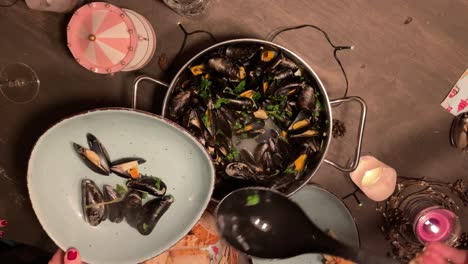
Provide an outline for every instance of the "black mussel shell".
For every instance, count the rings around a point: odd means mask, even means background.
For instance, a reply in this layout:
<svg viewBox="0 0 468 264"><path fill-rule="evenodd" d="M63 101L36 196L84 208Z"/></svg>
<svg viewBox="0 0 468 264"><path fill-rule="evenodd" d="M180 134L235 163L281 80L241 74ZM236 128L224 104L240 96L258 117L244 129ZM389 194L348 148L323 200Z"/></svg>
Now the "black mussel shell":
<svg viewBox="0 0 468 264"><path fill-rule="evenodd" d="M181 91L172 98L169 108L170 112L169 113L172 119L178 119L181 114L183 113L184 109L188 106L190 101L191 101L191 91Z"/></svg>
<svg viewBox="0 0 468 264"><path fill-rule="evenodd" d="M262 158L264 153L269 150L269 146L268 143L264 142L257 145L254 151L254 154L255 160L257 164L261 164L262 162Z"/></svg>
<svg viewBox="0 0 468 264"><path fill-rule="evenodd" d="M111 166L110 170L117 175L126 178L133 178L129 170L137 166L146 162L146 160L139 158L131 157L133 158L125 158L112 162L112 166ZM134 178L139 178L140 176L139 175Z"/></svg>
<svg viewBox="0 0 468 264"><path fill-rule="evenodd" d="M256 45L231 45L226 48L225 53L226 56L231 59L238 60L242 62L248 61L249 60L259 51L259 47Z"/></svg>
<svg viewBox="0 0 468 264"><path fill-rule="evenodd" d="M296 117L289 127L288 126L288 131L299 131L303 130L311 125L311 116L310 112L306 110L302 110Z"/></svg>
<svg viewBox="0 0 468 264"><path fill-rule="evenodd" d="M301 91L300 91L297 103L300 109L304 109L308 110L312 112L315 110L316 104L315 90L310 85L304 84L303 83L302 87Z"/></svg>
<svg viewBox="0 0 468 264"><path fill-rule="evenodd" d="M283 80L294 77L294 72L290 69L284 68L280 68L282 69L275 69L271 71L270 76L274 78L272 79L279 80Z"/></svg>
<svg viewBox="0 0 468 264"><path fill-rule="evenodd" d="M140 214L139 213L137 229L143 235L149 235L153 230L158 222L164 214L169 208L175 200L172 195L167 195L160 198L156 198L149 201L144 205Z"/></svg>
<svg viewBox="0 0 468 264"><path fill-rule="evenodd" d="M243 180L248 180L253 178L255 174L253 170L246 164L241 162L232 162L227 165L225 169L225 173L230 177L231 177Z"/></svg>
<svg viewBox="0 0 468 264"><path fill-rule="evenodd" d="M298 69L299 68L297 64L289 59L282 53L280 53L279 56L277 56L275 61L272 67L274 69L278 67L282 67L287 68L294 71Z"/></svg>
<svg viewBox="0 0 468 264"><path fill-rule="evenodd" d="M138 223L138 216L139 214L142 210L142 192L134 190L130 190L127 194L123 202L123 213L129 225L133 227L136 227Z"/></svg>
<svg viewBox="0 0 468 264"><path fill-rule="evenodd" d="M161 196L165 195L167 189L166 185L162 180L157 177L146 176L142 176L141 178L135 180L131 180L127 182L127 187L131 189L146 192L151 195L156 196Z"/></svg>
<svg viewBox="0 0 468 264"><path fill-rule="evenodd" d="M123 203L119 202L115 203L112 203L107 205L108 217L110 221L116 223L120 223L124 219L123 208ZM121 198L121 196L112 186L108 185L104 185L103 188L103 194L105 202L108 202L116 200Z"/></svg>
<svg viewBox="0 0 468 264"><path fill-rule="evenodd" d="M107 215L106 205L100 205L89 207L87 206L93 205L104 202L104 198L102 193L98 186L92 180L88 179L83 179L81 184L82 190L82 200L83 214L86 221L88 223L92 226L96 226L106 219Z"/></svg>
<svg viewBox="0 0 468 264"><path fill-rule="evenodd" d="M288 96L294 94L298 92L302 89L302 84L298 83L288 83L290 84L286 84L282 85L276 89L274 93L276 97L277 96Z"/></svg>
<svg viewBox="0 0 468 264"><path fill-rule="evenodd" d="M219 56L215 56L208 60L208 66L216 71L216 72L227 75L230 79L235 80L244 79L246 74L244 69L241 67L236 66L230 59L225 57Z"/></svg>
<svg viewBox="0 0 468 264"><path fill-rule="evenodd" d="M108 161L104 158L92 150L85 148L80 145L76 143L72 143L75 150L88 168L97 173L102 175L106 175L106 176L110 174L110 170Z"/></svg>
<svg viewBox="0 0 468 264"><path fill-rule="evenodd" d="M87 135L87 139L89 147L94 152L99 155L99 157L103 160L102 165L106 171L110 171L110 166L111 160L109 155L103 144L93 135L93 134L89 133Z"/></svg>
<svg viewBox="0 0 468 264"><path fill-rule="evenodd" d="M252 153L244 149L241 149L239 153L240 159L240 161L249 166L254 172L258 173L262 171L262 170L261 166L260 168L254 157Z"/></svg>
<svg viewBox="0 0 468 264"><path fill-rule="evenodd" d="M463 151L467 151L468 149L468 114L461 114L455 118L452 124L452 125L450 133L450 137L451 145Z"/></svg>

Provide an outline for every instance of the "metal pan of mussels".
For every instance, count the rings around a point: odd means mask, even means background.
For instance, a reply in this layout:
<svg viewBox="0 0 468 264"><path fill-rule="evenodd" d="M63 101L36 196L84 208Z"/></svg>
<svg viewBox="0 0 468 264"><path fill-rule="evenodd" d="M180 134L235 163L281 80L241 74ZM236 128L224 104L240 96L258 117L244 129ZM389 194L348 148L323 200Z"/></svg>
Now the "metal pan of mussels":
<svg viewBox="0 0 468 264"><path fill-rule="evenodd" d="M162 108L162 115L178 123L192 133L208 151L216 168L216 185L212 199L218 201L230 192L236 189L249 186L262 186L275 189L287 195L292 195L308 182L315 174L323 162L327 163L344 172L352 171L357 167L360 153L367 109L364 101L358 97L346 97L330 101L323 83L313 69L295 53L275 43L257 39L235 39L216 44L202 51L187 62L177 73L170 84L145 76L138 77L134 83L133 106L136 105L139 84L143 81L151 81L168 88ZM357 102L361 107L357 144L352 161L348 166L343 166L325 158L332 136L332 106L348 102Z"/></svg>

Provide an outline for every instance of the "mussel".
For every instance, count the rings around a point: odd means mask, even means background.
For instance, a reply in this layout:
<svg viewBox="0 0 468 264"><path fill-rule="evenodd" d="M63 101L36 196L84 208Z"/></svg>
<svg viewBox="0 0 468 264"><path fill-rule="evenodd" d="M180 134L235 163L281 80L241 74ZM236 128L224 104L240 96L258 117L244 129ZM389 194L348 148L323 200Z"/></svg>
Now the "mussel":
<svg viewBox="0 0 468 264"><path fill-rule="evenodd" d="M228 176L238 179L245 180L249 180L253 178L255 174L253 170L246 164L241 162L231 162L233 163L229 163L226 167L225 172Z"/></svg>
<svg viewBox="0 0 468 264"><path fill-rule="evenodd" d="M316 102L315 91L311 86L306 84L302 84L302 88L299 94L298 101L297 100L298 105L301 109L305 109L310 111L314 111Z"/></svg>
<svg viewBox="0 0 468 264"><path fill-rule="evenodd" d="M80 157L89 168L95 172L104 175L110 175L110 159L108 154L105 148L95 136L89 133L87 135L88 144L90 149L87 149L76 143L73 143L73 147Z"/></svg>
<svg viewBox="0 0 468 264"><path fill-rule="evenodd" d="M208 60L208 66L218 72L227 76L231 79L237 80L241 80L245 78L246 76L245 68L242 66L237 66L229 59L225 57L217 56L215 56Z"/></svg>
<svg viewBox="0 0 468 264"><path fill-rule="evenodd" d="M95 182L89 179L83 179L81 184L82 194L82 200L83 214L86 222L92 226L96 226L106 219L107 215L106 205L100 204L104 202L104 198L102 193L98 186L95 183Z"/></svg>
<svg viewBox="0 0 468 264"><path fill-rule="evenodd" d="M160 198L156 198L146 202L142 209L142 210L138 217L138 223L137 228L139 232L143 235L149 235L153 230L160 219L169 208L175 201L173 195L167 195Z"/></svg>
<svg viewBox="0 0 468 264"><path fill-rule="evenodd" d="M171 101L169 108L171 117L175 119L179 118L179 117L187 106L188 106L190 101L191 101L191 94L193 94L189 91L182 91L175 95Z"/></svg>
<svg viewBox="0 0 468 264"><path fill-rule="evenodd" d="M455 118L452 124L451 130L450 133L450 141L452 146L457 148L463 151L468 151L468 113L463 113L465 114L461 114Z"/></svg>
<svg viewBox="0 0 468 264"><path fill-rule="evenodd" d="M109 204L107 205L108 217L111 222L118 223L122 222L124 218L123 210L123 206L121 202L117 202L115 203ZM121 199L121 196L112 186L108 185L104 185L103 188L103 193L104 201L107 202L113 201Z"/></svg>
<svg viewBox="0 0 468 264"><path fill-rule="evenodd" d="M146 162L144 159L140 158L125 158L116 161L112 163L112 165L110 169L111 171L119 176L126 178L130 178L137 179L141 177L141 174L140 174L137 166Z"/></svg>
<svg viewBox="0 0 468 264"><path fill-rule="evenodd" d="M160 178L151 176L143 176L140 178L135 180L131 180L127 182L126 186L130 189L137 190L142 192L146 192L151 195L156 196L161 196L165 195L167 189L166 185Z"/></svg>
<svg viewBox="0 0 468 264"><path fill-rule="evenodd" d="M277 88L274 93L275 96L288 96L296 93L302 88L300 83L287 83L289 84L285 84Z"/></svg>
<svg viewBox="0 0 468 264"><path fill-rule="evenodd" d="M127 194L123 202L123 213L129 225L133 227L136 227L138 223L138 215L141 213L142 209L142 192L135 190L130 190Z"/></svg>
<svg viewBox="0 0 468 264"><path fill-rule="evenodd" d="M297 64L289 59L282 53L280 53L277 57L272 67L274 69L281 66L282 67L295 71L296 70L299 68Z"/></svg>
<svg viewBox="0 0 468 264"><path fill-rule="evenodd" d="M247 124L241 128L237 130L236 129L236 134L244 134L250 137L251 137L265 133L265 128L264 130L265 124L266 123L262 120L256 120Z"/></svg>
<svg viewBox="0 0 468 264"><path fill-rule="evenodd" d="M311 124L311 116L309 111L303 110L297 115L295 119L288 128L288 131L297 131L301 129L303 129L307 127Z"/></svg>
<svg viewBox="0 0 468 264"><path fill-rule="evenodd" d="M257 53L259 49L257 45L231 45L226 48L225 53L228 58L240 61L240 62L244 62L249 60Z"/></svg>

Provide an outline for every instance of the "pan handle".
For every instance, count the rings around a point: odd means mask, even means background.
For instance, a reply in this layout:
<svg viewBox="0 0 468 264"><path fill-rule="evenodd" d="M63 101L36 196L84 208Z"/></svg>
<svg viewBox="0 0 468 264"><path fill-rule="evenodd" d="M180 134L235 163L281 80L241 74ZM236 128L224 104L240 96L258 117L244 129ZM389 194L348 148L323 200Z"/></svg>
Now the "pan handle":
<svg viewBox="0 0 468 264"><path fill-rule="evenodd" d="M138 91L140 82L145 81L150 81L164 87L168 89L169 88L169 84L166 83L145 75L141 75L136 78L134 82L133 90L132 103L131 107L134 109L138 108L137 107L137 103Z"/></svg>
<svg viewBox="0 0 468 264"><path fill-rule="evenodd" d="M359 163L360 153L361 153L362 141L364 131L365 123L367 112L367 106L365 102L362 98L354 96L345 97L333 100L329 103L333 106L348 102L355 101L361 105L361 115L360 119L358 135L357 140L357 146L354 154L354 158L349 166L350 167L342 166L325 158L324 162L328 163L337 169L343 172L349 172L354 171L357 167Z"/></svg>

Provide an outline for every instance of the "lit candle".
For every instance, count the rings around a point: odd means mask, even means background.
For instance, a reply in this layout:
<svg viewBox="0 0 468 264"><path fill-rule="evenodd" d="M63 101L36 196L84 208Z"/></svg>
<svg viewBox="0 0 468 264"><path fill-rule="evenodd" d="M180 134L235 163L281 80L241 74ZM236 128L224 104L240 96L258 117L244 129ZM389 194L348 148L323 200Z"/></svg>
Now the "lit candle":
<svg viewBox="0 0 468 264"><path fill-rule="evenodd" d="M352 180L362 191L366 196L375 201L382 201L391 196L395 189L397 174L395 170L372 156L362 156L359 161L359 164L356 170L350 173L350 176Z"/></svg>
<svg viewBox="0 0 468 264"><path fill-rule="evenodd" d="M459 236L461 231L460 226L459 219L456 214L451 211L441 207L437 206L433 206L423 210L415 217L413 225L415 234L417 239L422 243L433 242L443 242L449 244L453 243Z"/></svg>

